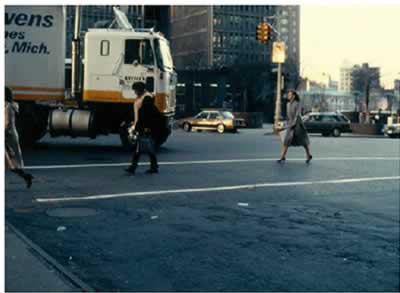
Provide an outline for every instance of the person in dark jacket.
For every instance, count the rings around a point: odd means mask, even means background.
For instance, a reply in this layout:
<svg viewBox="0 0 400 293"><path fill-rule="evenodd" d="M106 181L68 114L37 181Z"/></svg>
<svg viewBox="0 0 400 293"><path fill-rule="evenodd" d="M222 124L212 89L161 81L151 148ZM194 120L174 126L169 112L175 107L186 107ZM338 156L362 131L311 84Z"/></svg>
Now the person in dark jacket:
<svg viewBox="0 0 400 293"><path fill-rule="evenodd" d="M283 139L282 146L282 150L281 157L278 161L280 164L286 160L286 156L289 146L303 146L306 152L306 163L310 163L312 156L310 150L310 141L305 127L302 120L301 115L301 108L299 95L293 90L288 90L287 116L287 124L285 128L286 129L282 129L281 135Z"/></svg>
<svg viewBox="0 0 400 293"><path fill-rule="evenodd" d="M135 103L135 118L134 123L130 130L131 131L136 131L139 135L132 159L131 166L124 171L134 175L141 155L143 152L143 143L146 139L147 146L146 151L149 156L151 165L149 170L145 172L151 174L158 173L158 166L155 147L155 140L159 135L161 123L160 121L161 115L154 103L154 98L145 89L145 84L141 82L137 82L132 86L138 98Z"/></svg>
<svg viewBox="0 0 400 293"><path fill-rule="evenodd" d="M16 174L25 180L27 188L31 188L33 176L30 174L24 171L24 164L21 150L19 142L19 138L15 123L16 115L19 111L18 104L13 101L13 96L12 92L9 88L5 88L5 157L6 169L8 169L12 172Z"/></svg>

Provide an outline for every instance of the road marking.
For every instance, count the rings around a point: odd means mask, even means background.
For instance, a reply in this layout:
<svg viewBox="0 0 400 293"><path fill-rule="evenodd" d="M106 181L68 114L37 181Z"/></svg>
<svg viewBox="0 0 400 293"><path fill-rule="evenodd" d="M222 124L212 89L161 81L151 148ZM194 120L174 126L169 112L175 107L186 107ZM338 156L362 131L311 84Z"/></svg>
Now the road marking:
<svg viewBox="0 0 400 293"><path fill-rule="evenodd" d="M278 158L260 158L252 159L241 159L219 160L203 160L191 161L159 162L159 165L182 165L205 164L219 164L234 163L257 162L275 162ZM110 167L118 167L129 166L131 163L95 163L93 164L81 164L59 165L46 165L26 166L25 169L35 170L56 169L83 168ZM346 161L375 161L379 160L386 161L391 161L400 160L400 157L323 157L319 158L313 158L313 161L339 161L337 160ZM288 158L287 161L305 161L305 158ZM151 163L139 163L139 165L148 165Z"/></svg>
<svg viewBox="0 0 400 293"><path fill-rule="evenodd" d="M136 192L112 194L96 195L77 197L47 198L43 197L34 200L41 203L54 202L81 201L88 200L94 200L141 196L170 194L187 193L212 192L215 191L227 191L258 188L277 187L299 186L329 184L342 184L364 182L383 181L400 180L400 176L393 176L389 177L378 177L360 178L338 179L331 180L286 182L269 182L243 185L223 186L216 187L196 188L150 191Z"/></svg>

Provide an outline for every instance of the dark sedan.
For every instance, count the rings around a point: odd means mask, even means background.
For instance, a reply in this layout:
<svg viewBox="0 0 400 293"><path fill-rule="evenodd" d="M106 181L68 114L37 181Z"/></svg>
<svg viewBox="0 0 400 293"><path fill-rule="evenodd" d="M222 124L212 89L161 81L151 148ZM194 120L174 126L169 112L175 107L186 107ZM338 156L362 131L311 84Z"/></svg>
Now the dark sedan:
<svg viewBox="0 0 400 293"><path fill-rule="evenodd" d="M303 118L304 125L309 133L320 133L324 136L329 136L331 135L335 137L339 137L343 133L347 132L351 132L350 121L347 117L340 113L330 112L316 112L314 113L310 113L306 114Z"/></svg>

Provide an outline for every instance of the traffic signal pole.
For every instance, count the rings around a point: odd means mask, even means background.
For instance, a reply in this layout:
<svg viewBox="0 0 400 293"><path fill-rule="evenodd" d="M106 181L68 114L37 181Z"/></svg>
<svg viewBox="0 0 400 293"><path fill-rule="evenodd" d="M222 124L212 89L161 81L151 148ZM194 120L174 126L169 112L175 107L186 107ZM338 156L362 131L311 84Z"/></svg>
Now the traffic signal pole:
<svg viewBox="0 0 400 293"><path fill-rule="evenodd" d="M282 65L285 61L285 51L286 46L284 43L277 41L279 42L274 42L273 47L272 62L277 64L277 86L275 106L274 121L274 130L282 128L281 122L281 106L282 74ZM272 25L267 22L267 17L264 17L263 21L257 25L256 32L256 38L260 43L267 44L272 36L272 32L276 32L275 33L280 40L280 35L279 31L275 29ZM268 18L279 18L274 16Z"/></svg>

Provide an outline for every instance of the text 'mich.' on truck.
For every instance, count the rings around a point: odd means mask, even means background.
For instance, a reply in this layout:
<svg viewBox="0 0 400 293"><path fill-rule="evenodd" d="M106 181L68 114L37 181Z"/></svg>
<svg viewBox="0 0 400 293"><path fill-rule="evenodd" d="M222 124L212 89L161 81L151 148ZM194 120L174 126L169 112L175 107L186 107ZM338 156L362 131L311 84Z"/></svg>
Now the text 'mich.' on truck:
<svg viewBox="0 0 400 293"><path fill-rule="evenodd" d="M5 85L13 90L15 100L20 103L20 112L17 118L17 126L22 143L30 144L42 138L48 129L51 136L89 137L94 138L99 135L120 134L122 145L129 147L127 128L134 117L133 105L137 97L132 88L133 83L140 81L145 83L147 88L154 96L155 104L163 116L161 135L156 140L158 146L165 142L172 130L176 102L175 91L177 77L171 56L169 43L162 34L149 29L133 29L124 13L115 7L115 19L110 27L98 29L90 29L86 32L80 31L80 8L76 6L75 25L75 32L72 44L66 44L66 8L62 6L5 6ZM66 46L72 46L72 76L66 76L65 56ZM65 79L72 80L70 85Z"/></svg>

